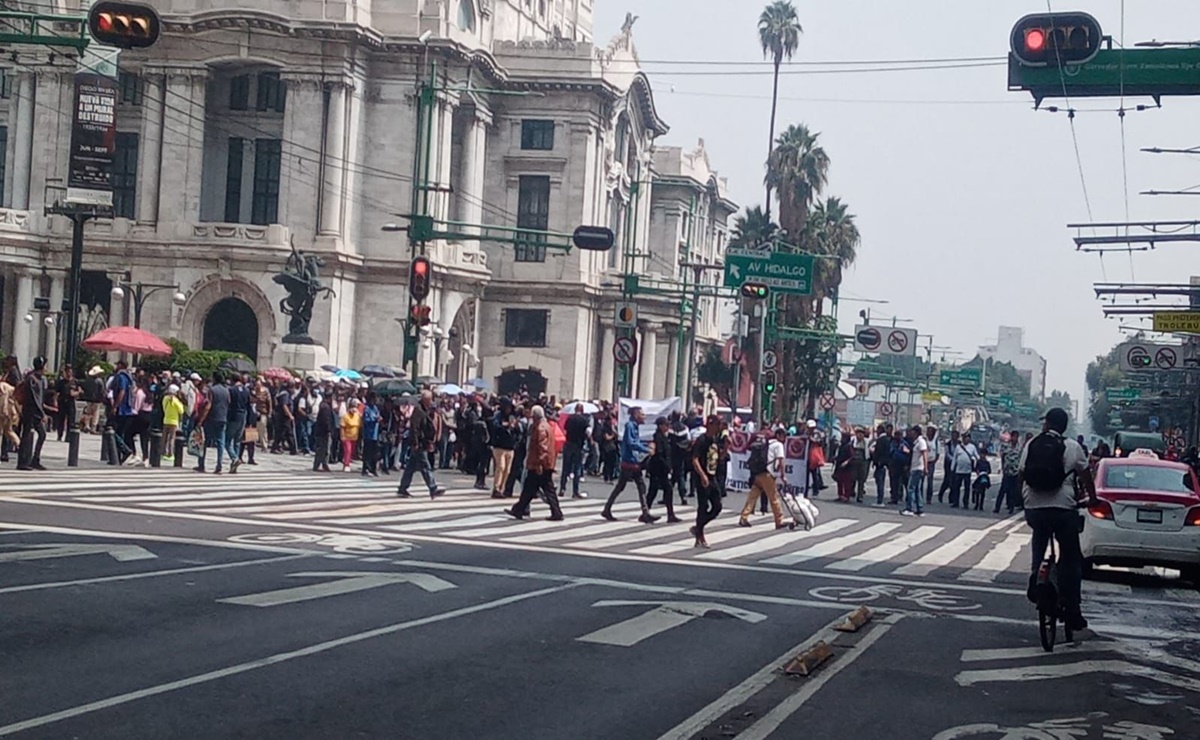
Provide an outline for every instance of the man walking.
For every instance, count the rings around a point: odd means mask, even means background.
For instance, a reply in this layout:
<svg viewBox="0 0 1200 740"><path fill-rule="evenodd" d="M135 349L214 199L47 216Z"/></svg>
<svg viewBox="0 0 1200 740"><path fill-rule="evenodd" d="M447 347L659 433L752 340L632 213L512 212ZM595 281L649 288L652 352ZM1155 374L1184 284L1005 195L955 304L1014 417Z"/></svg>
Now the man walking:
<svg viewBox="0 0 1200 740"><path fill-rule="evenodd" d="M722 491L718 481L721 452L718 438L721 432L721 422L719 417L713 415L708 417L703 435L695 440L691 449L691 463L697 484L697 514L696 525L691 528L691 533L695 538L695 548L709 548L704 533L705 526L717 518L722 509Z"/></svg>
<svg viewBox="0 0 1200 740"><path fill-rule="evenodd" d="M794 522L789 526L784 520L779 494L779 486L785 474L785 456L784 441L786 437L786 430L780 427L775 430L774 437L768 441L760 438L752 444L749 462L749 470L751 477L751 486L738 523L742 527L751 527L749 517L760 497L765 496L769 502L774 519L776 529L794 528Z"/></svg>
<svg viewBox="0 0 1200 740"><path fill-rule="evenodd" d="M856 503L864 502L866 482L869 476L870 462L868 455L871 443L867 440L867 430L861 427L855 429L853 440L853 462L855 477Z"/></svg>
<svg viewBox="0 0 1200 740"><path fill-rule="evenodd" d="M1008 515L1012 515L1019 502L1021 492L1019 478L1022 449L1020 433L1014 430L1010 432L1000 449L1002 475L1002 479L993 512L998 515L1002 505L1006 506Z"/></svg>
<svg viewBox="0 0 1200 740"><path fill-rule="evenodd" d="M926 440L929 447L928 464L926 469L925 490L925 505L932 505L933 483L937 466L942 454L942 444L939 431L936 426L928 426L926 430Z"/></svg>
<svg viewBox="0 0 1200 740"><path fill-rule="evenodd" d="M569 476L573 478L573 491L572 498L577 499L586 498L586 493L581 493L580 486L583 475L584 452L588 439L588 429L590 425L590 419L584 412L583 404L577 404L572 415L567 419L564 429L566 440L563 450L563 465L560 485L559 496L564 496Z"/></svg>
<svg viewBox="0 0 1200 740"><path fill-rule="evenodd" d="M961 444L960 433L956 430L952 431L949 443L945 448L945 452L943 462L943 471L944 477L938 493L938 502L942 503L947 492L952 491L954 484L954 459Z"/></svg>
<svg viewBox="0 0 1200 740"><path fill-rule="evenodd" d="M671 453L668 435L670 424L667 417L659 416L655 423L656 428L651 455L647 461L646 466L650 481L646 504L648 508L652 508L657 494L661 491L667 509L668 523L682 522L675 516L674 505L674 492L670 478L671 466L670 457Z"/></svg>
<svg viewBox="0 0 1200 740"><path fill-rule="evenodd" d="M909 442L911 446L911 461L905 506L900 513L905 516L923 516L924 481L929 467L929 445L922 433L921 427L917 425L912 428L909 433Z"/></svg>
<svg viewBox="0 0 1200 740"><path fill-rule="evenodd" d="M437 439L436 425L433 418L433 408L432 393L428 390L421 391L419 404L415 407L409 422L409 429L411 450L400 481L397 495L402 498L412 498L408 490L414 474L419 472L429 489L431 499L435 499L445 494L445 489L439 488L431 471L430 454Z"/></svg>
<svg viewBox="0 0 1200 740"><path fill-rule="evenodd" d="M206 447L216 446L216 464L213 474L221 474L223 458L226 452L226 439L230 406L230 393L220 370L213 372L212 382L208 390L208 400L201 412L200 423L203 427L206 441L199 457L197 472L205 472Z"/></svg>
<svg viewBox="0 0 1200 740"><path fill-rule="evenodd" d="M548 521L563 521L563 516L553 482L552 477L556 464L556 451L553 431L545 418L545 412L543 406L534 406L531 410L531 421L526 459L526 475L519 500L510 508L504 512L517 519L523 519L533 499L540 490L551 511Z"/></svg>
<svg viewBox="0 0 1200 740"><path fill-rule="evenodd" d="M46 414L44 403L46 388L44 373L46 358L40 356L33 359L31 370L22 382L25 390L18 395L23 395L20 417L21 421L21 437L18 453L17 470L34 470L41 471L46 469L41 463L40 457L46 435Z"/></svg>
<svg viewBox="0 0 1200 740"><path fill-rule="evenodd" d="M646 486L642 473L642 462L650 451L648 447L640 438L640 426L644 421L644 411L639 407L635 407L630 410L629 417L624 427L620 448L620 476L606 503L601 515L607 521L617 521L612 512L613 505L628 483L632 481L637 489L642 513L638 520L643 523L650 524L657 521L659 517L651 515L647 504L646 493Z"/></svg>
<svg viewBox="0 0 1200 740"><path fill-rule="evenodd" d="M874 479L877 491L877 500L874 507L881 509L884 505L884 495L889 462L891 457L891 435L883 425L876 429L876 435L871 447L871 461L874 466Z"/></svg>
<svg viewBox="0 0 1200 740"><path fill-rule="evenodd" d="M249 409L251 400L249 390L246 386L242 375L234 375L234 386L228 388L229 396L229 412L227 430L227 451L230 462L230 474L236 473L241 464L241 453Z"/></svg>
<svg viewBox="0 0 1200 740"><path fill-rule="evenodd" d="M313 427L314 449L313 472L331 472L328 462L332 435L335 424L334 412L329 397L322 397L319 402Z"/></svg>

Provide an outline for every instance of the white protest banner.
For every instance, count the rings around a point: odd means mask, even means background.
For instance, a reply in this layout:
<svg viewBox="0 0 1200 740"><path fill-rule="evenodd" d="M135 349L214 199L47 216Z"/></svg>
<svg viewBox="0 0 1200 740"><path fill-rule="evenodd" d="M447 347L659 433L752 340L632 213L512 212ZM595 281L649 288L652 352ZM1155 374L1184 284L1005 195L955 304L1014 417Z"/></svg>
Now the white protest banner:
<svg viewBox="0 0 1200 740"><path fill-rule="evenodd" d="M788 437L785 442L785 471L784 490L780 492L802 497L807 496L809 487L808 463L809 445L808 437ZM734 493L747 493L751 486L748 464L750 456L750 445L754 435L739 431L731 431L729 439L729 460L727 468L726 489Z"/></svg>
<svg viewBox="0 0 1200 740"><path fill-rule="evenodd" d="M654 400L619 398L618 435L622 434L629 417L630 410L639 407L644 411L645 421L640 427L640 438L644 441L648 442L653 440L655 429L654 423L657 417L662 416L669 417L671 413L677 411L682 412L683 408L682 400L679 396L665 399Z"/></svg>

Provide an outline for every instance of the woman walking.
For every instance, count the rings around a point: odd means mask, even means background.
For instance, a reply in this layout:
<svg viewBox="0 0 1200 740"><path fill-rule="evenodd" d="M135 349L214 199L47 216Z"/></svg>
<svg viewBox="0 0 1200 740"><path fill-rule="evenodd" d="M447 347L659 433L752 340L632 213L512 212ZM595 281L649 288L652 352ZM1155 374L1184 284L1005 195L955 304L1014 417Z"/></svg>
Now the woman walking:
<svg viewBox="0 0 1200 740"><path fill-rule="evenodd" d="M350 472L356 445L359 439L362 425L362 416L358 410L359 401L355 398L350 398L346 404L346 412L342 417L340 425L343 463L343 472Z"/></svg>

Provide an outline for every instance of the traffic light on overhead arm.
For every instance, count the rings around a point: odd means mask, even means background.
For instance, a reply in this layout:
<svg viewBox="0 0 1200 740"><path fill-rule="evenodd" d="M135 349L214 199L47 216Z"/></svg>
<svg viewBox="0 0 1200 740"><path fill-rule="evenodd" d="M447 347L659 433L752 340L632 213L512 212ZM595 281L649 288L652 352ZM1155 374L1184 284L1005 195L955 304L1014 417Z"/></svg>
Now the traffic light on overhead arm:
<svg viewBox="0 0 1200 740"><path fill-rule="evenodd" d="M1021 65L1035 67L1075 65L1083 64L1093 59L1100 50L1104 38L1102 29L1098 21L1090 14L1078 12L1034 14L1024 17L1014 26L1011 37L1011 51Z"/></svg>
<svg viewBox="0 0 1200 740"><path fill-rule="evenodd" d="M411 323L418 327L424 327L431 324L431 307L426 305L415 305L411 307L410 317Z"/></svg>
<svg viewBox="0 0 1200 740"><path fill-rule="evenodd" d="M749 299L762 300L767 298L769 294L769 288L765 285L753 283L747 283L742 286L741 291L742 296Z"/></svg>
<svg viewBox="0 0 1200 740"><path fill-rule="evenodd" d="M153 45L159 38L161 27L160 19L154 8L140 3L128 2L110 2L102 0L93 4L89 10L88 25L91 34L97 42L124 49L143 48Z"/></svg>
<svg viewBox="0 0 1200 740"><path fill-rule="evenodd" d="M430 293L432 267L428 258L423 256L417 256L412 261L410 268L410 279L409 286L411 299L417 303L424 301Z"/></svg>

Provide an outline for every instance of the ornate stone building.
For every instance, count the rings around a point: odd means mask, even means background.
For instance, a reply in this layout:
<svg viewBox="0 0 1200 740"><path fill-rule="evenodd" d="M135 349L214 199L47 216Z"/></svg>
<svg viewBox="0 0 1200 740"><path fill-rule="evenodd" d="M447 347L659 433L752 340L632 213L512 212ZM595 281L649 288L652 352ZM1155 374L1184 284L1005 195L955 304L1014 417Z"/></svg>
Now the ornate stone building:
<svg viewBox="0 0 1200 740"><path fill-rule="evenodd" d="M435 268L432 319L420 352L421 372L460 382L480 376L503 392L523 385L567 397L609 396L613 386L612 323L626 272L669 283L683 279L680 260L720 262L727 219L735 210L704 154L657 146L667 132L632 44L632 18L607 46L592 44L592 0L151 0L163 17L164 35L149 51L121 53L113 217L87 225L83 300L120 324L135 320L130 300L110 298L115 283L177 286L187 299L177 306L166 288L146 299L142 327L193 347L243 350L261 366L288 363L281 288L271 282L294 248L320 255L333 297L317 302L311 330L332 365L400 364L410 252L406 235L393 230L413 208L414 159L428 147L428 211L466 237L485 225L568 232L580 225L611 225L619 246L609 254L547 249L536 244L437 239L427 250ZM57 331L39 314L26 321L37 297L50 297L50 317L61 306L71 222L43 211L62 195L70 136L73 59L32 46L0 64L0 124L4 188L0 211L0 347L13 349L25 364L37 352L54 353ZM674 393L685 356L687 316L676 297L639 295L643 348L668 347L647 353L633 390L644 396ZM418 141L418 80L436 80L427 140ZM716 340L720 307L711 301L700 303L699 340Z"/></svg>

